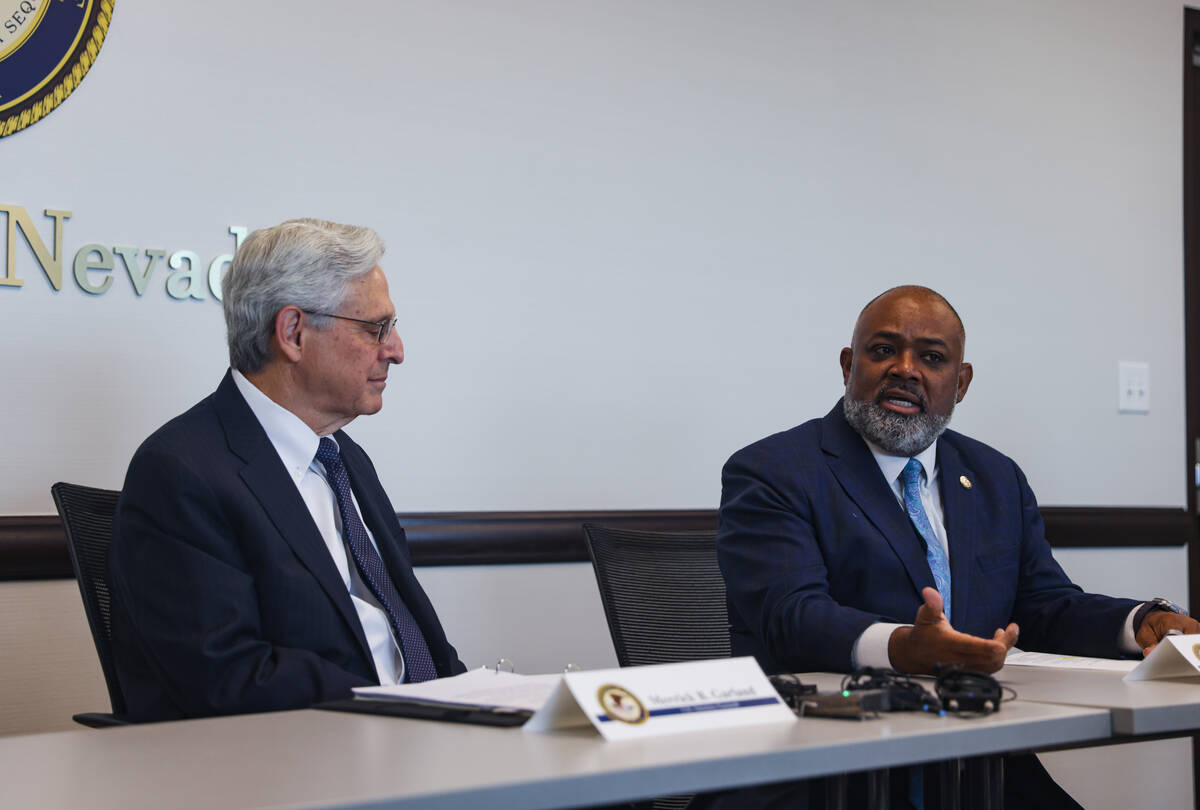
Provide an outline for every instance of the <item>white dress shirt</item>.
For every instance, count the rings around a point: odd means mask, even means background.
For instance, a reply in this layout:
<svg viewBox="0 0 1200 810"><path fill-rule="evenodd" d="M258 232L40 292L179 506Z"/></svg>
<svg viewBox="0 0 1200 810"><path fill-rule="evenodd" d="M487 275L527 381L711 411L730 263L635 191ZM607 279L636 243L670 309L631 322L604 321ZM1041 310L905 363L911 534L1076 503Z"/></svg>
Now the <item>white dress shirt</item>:
<svg viewBox="0 0 1200 810"><path fill-rule="evenodd" d="M387 615L363 580L342 537L340 514L335 495L326 478L324 467L314 459L321 439L301 419L269 398L234 368L231 374L239 391L261 425L309 510L348 592L363 629L381 685L390 685L402 682L404 675L403 657ZM362 521L371 543L379 550L372 534ZM362 513L352 493L355 509Z"/></svg>
<svg viewBox="0 0 1200 810"><path fill-rule="evenodd" d="M950 550L944 522L944 511L941 497L935 440L928 448L915 457L923 465L919 488L922 505L936 536L945 551L948 563L950 558ZM857 667L891 668L888 652L888 642L893 631L897 628L911 625L879 622L869 626L857 639L852 651L852 666ZM908 457L890 455L867 440L868 446L900 505L904 506L903 488L899 478L908 461ZM1141 652L1136 642L1132 625L1136 606L1128 615L1118 639L1118 647L1127 654Z"/></svg>

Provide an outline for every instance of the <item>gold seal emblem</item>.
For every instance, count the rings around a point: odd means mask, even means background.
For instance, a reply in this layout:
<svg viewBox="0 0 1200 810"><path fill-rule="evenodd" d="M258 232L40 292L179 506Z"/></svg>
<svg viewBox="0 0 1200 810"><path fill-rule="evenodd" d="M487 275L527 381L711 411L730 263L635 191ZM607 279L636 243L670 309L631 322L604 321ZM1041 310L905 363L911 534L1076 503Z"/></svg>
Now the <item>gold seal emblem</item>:
<svg viewBox="0 0 1200 810"><path fill-rule="evenodd" d="M963 475L959 477L959 481L962 487L968 490L972 488L973 484L967 476Z"/></svg>
<svg viewBox="0 0 1200 810"><path fill-rule="evenodd" d="M625 688L611 684L605 684L598 689L597 698L600 705L609 719L632 725L644 723L648 717L648 713L639 699Z"/></svg>
<svg viewBox="0 0 1200 810"><path fill-rule="evenodd" d="M79 85L97 57L109 26L115 0L78 0L69 3L58 0L0 0L0 137L8 136L40 120L62 103Z"/></svg>
<svg viewBox="0 0 1200 810"><path fill-rule="evenodd" d="M1200 660L1200 644L1193 644L1192 650L1193 656Z"/></svg>

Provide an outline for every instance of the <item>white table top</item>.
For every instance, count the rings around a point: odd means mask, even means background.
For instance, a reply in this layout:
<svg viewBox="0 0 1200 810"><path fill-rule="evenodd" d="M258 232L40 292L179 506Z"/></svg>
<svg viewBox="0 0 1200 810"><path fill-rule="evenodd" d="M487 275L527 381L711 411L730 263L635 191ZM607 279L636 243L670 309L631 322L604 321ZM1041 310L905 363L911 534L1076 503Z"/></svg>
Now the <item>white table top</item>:
<svg viewBox="0 0 1200 810"><path fill-rule="evenodd" d="M1109 713L1104 710L1014 700L987 718L969 720L903 712L865 721L803 717L792 723L607 744L590 728L541 735L514 728L497 728L311 710L0 738L0 804L13 807L74 808L410 807L443 808L568 807L755 784L779 780L1106 739L1110 734ZM837 678L823 675L822 684L831 688Z"/></svg>
<svg viewBox="0 0 1200 810"><path fill-rule="evenodd" d="M1123 735L1141 735L1191 732L1200 729L1200 677L1147 681L1124 681L1120 672L1077 670L1018 666L1009 666L1002 669L996 676L1002 683L1015 689L1020 699L1109 709L1112 713L1113 733Z"/></svg>

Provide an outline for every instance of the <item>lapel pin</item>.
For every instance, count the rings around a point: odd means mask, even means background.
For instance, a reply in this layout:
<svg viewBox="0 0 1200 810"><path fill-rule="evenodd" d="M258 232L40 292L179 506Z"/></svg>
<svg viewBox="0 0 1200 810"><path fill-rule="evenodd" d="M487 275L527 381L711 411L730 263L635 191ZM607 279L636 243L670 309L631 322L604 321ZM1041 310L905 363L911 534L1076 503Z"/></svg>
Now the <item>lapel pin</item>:
<svg viewBox="0 0 1200 810"><path fill-rule="evenodd" d="M972 487L972 483L968 477L962 474L959 479L961 486L969 491Z"/></svg>

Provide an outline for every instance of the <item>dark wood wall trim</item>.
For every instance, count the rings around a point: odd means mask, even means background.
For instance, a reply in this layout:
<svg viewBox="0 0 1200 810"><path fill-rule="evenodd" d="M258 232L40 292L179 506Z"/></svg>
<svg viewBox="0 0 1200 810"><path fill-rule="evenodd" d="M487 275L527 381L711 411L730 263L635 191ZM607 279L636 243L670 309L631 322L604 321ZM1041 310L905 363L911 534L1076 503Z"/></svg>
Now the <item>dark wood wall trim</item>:
<svg viewBox="0 0 1200 810"><path fill-rule="evenodd" d="M1183 283L1186 420L1186 434L1183 438L1186 447L1187 467L1180 472L1186 480L1188 513L1197 516L1197 497L1194 476L1198 459L1197 442L1200 437L1200 353L1196 348L1200 335L1200 11L1185 7L1181 56L1183 100L1182 111L1182 200L1184 255ZM1193 609L1200 604L1200 543L1190 543L1188 554L1188 599ZM1194 806L1200 806L1200 736L1193 737Z"/></svg>
<svg viewBox="0 0 1200 810"><path fill-rule="evenodd" d="M1191 519L1186 509L1157 508L1084 507L1041 507L1046 535L1052 546L1057 548L1082 547L1134 547L1183 546L1189 542L1193 531Z"/></svg>
<svg viewBox="0 0 1200 810"><path fill-rule="evenodd" d="M398 515L408 535L415 564L423 566L446 565L478 565L588 561L580 527L585 521L604 525L655 530L699 531L716 529L716 510L630 510L606 511L413 513ZM1047 536L1054 547L1123 547L1180 546L1188 542L1193 527L1185 509L1141 508L1042 507ZM54 516L0 516L0 581L72 578L71 567L58 517Z"/></svg>
<svg viewBox="0 0 1200 810"><path fill-rule="evenodd" d="M40 579L74 578L60 521L57 516L0 516L0 581Z"/></svg>
<svg viewBox="0 0 1200 810"><path fill-rule="evenodd" d="M433 513L400 514L398 518L406 530L415 565L456 565L567 562L587 561L589 557L582 537L581 524L588 522L617 527L665 531L703 531L716 529L717 522L715 510L609 510L604 511Z"/></svg>

